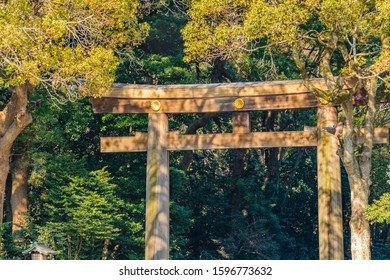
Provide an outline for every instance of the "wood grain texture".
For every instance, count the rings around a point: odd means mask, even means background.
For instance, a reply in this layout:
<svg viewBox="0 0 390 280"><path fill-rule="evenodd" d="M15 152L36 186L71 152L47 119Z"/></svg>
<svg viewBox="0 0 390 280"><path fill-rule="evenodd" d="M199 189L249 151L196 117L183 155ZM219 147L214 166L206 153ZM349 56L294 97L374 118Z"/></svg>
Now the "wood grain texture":
<svg viewBox="0 0 390 280"><path fill-rule="evenodd" d="M225 149L279 147L294 147L317 146L317 140L316 132L263 132L241 133L211 134L180 135L176 132L169 132L167 136L167 147L168 151L192 150L211 149ZM124 137L101 137L101 152L141 152L147 150L147 143L148 137L146 133L137 133L136 136Z"/></svg>
<svg viewBox="0 0 390 280"><path fill-rule="evenodd" d="M343 234L342 206L341 195L341 182L340 159L338 155L338 141L337 136L330 133L324 130L325 127L331 127L337 124L337 116L335 107L327 106L318 107L317 118L317 135L318 139L317 152L317 170L318 192L318 220L319 242L319 254L321 260L337 260L344 259Z"/></svg>
<svg viewBox="0 0 390 280"><path fill-rule="evenodd" d="M389 144L390 142L390 129L388 128L374 128L374 132L373 143L376 144ZM359 144L363 144L364 142L364 129L356 129L355 131L357 138L357 143ZM316 131L317 127L308 126L304 126L304 131ZM342 127L338 126L336 134L338 135L342 133Z"/></svg>
<svg viewBox="0 0 390 280"><path fill-rule="evenodd" d="M302 80L284 80L282 81L250 82L228 83L200 84L162 85L150 85L128 84L115 84L114 83L106 97L113 98L151 99L192 98L210 98L223 97L254 96L280 94L303 93L310 92L304 85ZM311 84L325 91L327 87L324 79L313 79Z"/></svg>
<svg viewBox="0 0 390 280"><path fill-rule="evenodd" d="M389 144L389 135L390 135L389 131L390 129L388 128L374 128L373 144ZM360 129L355 132L357 136L357 140L358 144L363 144L364 142L364 129Z"/></svg>
<svg viewBox="0 0 390 280"><path fill-rule="evenodd" d="M249 112L234 112L232 116L233 133L250 133L250 116Z"/></svg>
<svg viewBox="0 0 390 280"><path fill-rule="evenodd" d="M145 259L150 260L167 260L169 257L169 155L167 149L168 117L164 114L150 114L148 123L149 135L147 142L147 164L146 187L146 204L145 237Z"/></svg>
<svg viewBox="0 0 390 280"><path fill-rule="evenodd" d="M245 104L243 109L236 109L233 104L237 97L200 98L194 99L159 99L162 108L157 112L154 112L151 108L152 99L135 99L113 98L101 98L91 99L94 113L107 113L120 114L141 113L195 113L218 112L233 112L246 111L271 110L310 108L317 107L319 103L316 96L310 93L293 93L295 94L277 95L268 95L260 96L240 97L244 100Z"/></svg>
<svg viewBox="0 0 390 280"><path fill-rule="evenodd" d="M216 134L208 134L180 135L176 132L168 132L167 136L168 140L167 151L184 150L211 149L259 148L286 147L317 146L317 138L316 131L311 130L300 132L257 132L247 133L248 128L243 128L236 133ZM136 133L136 136L114 137L101 137L101 152L107 153L116 152L145 152L147 149L148 133ZM389 128L374 128L374 144L389 144ZM364 132L359 132L358 142L361 143L364 139L361 134Z"/></svg>

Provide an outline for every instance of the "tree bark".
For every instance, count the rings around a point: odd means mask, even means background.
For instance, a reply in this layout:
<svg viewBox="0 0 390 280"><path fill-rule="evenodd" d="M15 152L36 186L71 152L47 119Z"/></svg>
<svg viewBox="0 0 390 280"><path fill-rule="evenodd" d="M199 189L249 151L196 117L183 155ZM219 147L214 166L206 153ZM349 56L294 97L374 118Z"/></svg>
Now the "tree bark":
<svg viewBox="0 0 390 280"><path fill-rule="evenodd" d="M371 240L369 223L367 221L364 217L364 212L367 205L368 207L369 187L366 181L361 179L357 176L352 176L348 175L351 188L351 218L350 222L351 236L351 252L353 260L370 260L371 258L370 246Z"/></svg>
<svg viewBox="0 0 390 280"><path fill-rule="evenodd" d="M205 126L210 122L213 117L218 116L218 114L214 113L207 113L190 125L186 131L186 134L196 134L196 131L201 128ZM192 160L193 151L191 150L189 151L185 151L184 154L181 164L181 169L187 171Z"/></svg>
<svg viewBox="0 0 390 280"><path fill-rule="evenodd" d="M13 90L10 100L4 109L0 113L0 225L3 221L6 180L9 172L10 164L9 160L11 153L11 149L14 142L27 125L32 122L32 116L27 110L28 101L27 84L16 86Z"/></svg>
<svg viewBox="0 0 390 280"><path fill-rule="evenodd" d="M266 176L264 182L264 191L268 197L276 196L276 191L279 185L280 165L280 148L268 148L265 152L265 163L267 170ZM267 132L275 131L275 125L276 111L265 111L263 117L263 122L266 133Z"/></svg>
<svg viewBox="0 0 390 280"><path fill-rule="evenodd" d="M71 235L69 234L67 234L67 248L68 260L72 259L71 258L72 248L71 239Z"/></svg>
<svg viewBox="0 0 390 280"><path fill-rule="evenodd" d="M364 213L365 209L368 205L369 193L369 188L371 184L370 176L371 170L371 161L373 142L373 138L375 111L375 100L377 88L377 78L371 78L366 81L364 85L367 93L367 110L364 123L364 143L358 160L355 156L355 151L353 121L353 114L352 101L348 100L342 104L343 109L345 113L345 118L342 137L342 159L347 172L351 191L351 218L350 222L351 236L351 252L353 260L367 260L371 259L370 245L371 241L371 237L369 224L364 217Z"/></svg>
<svg viewBox="0 0 390 280"><path fill-rule="evenodd" d="M383 244L387 244L388 239L390 231L390 225L386 224L383 225L384 228L382 232L382 233L381 237L382 241Z"/></svg>
<svg viewBox="0 0 390 280"><path fill-rule="evenodd" d="M212 83L217 83L222 82L223 78L226 74L224 69L226 62L226 61L219 59L221 58L216 58L214 61L212 71L210 76L211 82Z"/></svg>
<svg viewBox="0 0 390 280"><path fill-rule="evenodd" d="M109 249L108 247L110 243L110 239L106 238L105 240L104 238L104 241L102 253L102 260L106 260L108 259Z"/></svg>
<svg viewBox="0 0 390 280"><path fill-rule="evenodd" d="M18 235L18 231L22 230L26 226L27 204L27 199L28 161L27 157L23 156L15 156L11 167L12 181L11 201L12 221L12 234L14 242L22 240Z"/></svg>
<svg viewBox="0 0 390 280"><path fill-rule="evenodd" d="M351 199L353 197L356 201L352 200L351 204L352 210L351 223L350 221L351 231L351 250L353 259L371 259L370 245L371 243L370 229L369 224L364 217L364 213L365 209L368 205L369 194L370 194L369 188L371 184L370 176L372 167L372 150L373 146L374 124L376 109L376 101L375 103L377 88L377 77L366 80L365 87L367 94L367 111L365 117L364 130L365 128L364 143L359 158L359 162L361 178L356 184L353 191L351 189Z"/></svg>
<svg viewBox="0 0 390 280"><path fill-rule="evenodd" d="M343 128L342 141L342 158L348 177L351 193L351 217L350 221L351 237L351 247L352 259L356 260L365 259L370 259L370 232L368 222L365 220L363 215L365 206L368 206L368 194L369 196L368 186L361 177L359 164L355 156L355 152L353 122L353 110L351 101L347 101L342 104L345 115L345 120Z"/></svg>

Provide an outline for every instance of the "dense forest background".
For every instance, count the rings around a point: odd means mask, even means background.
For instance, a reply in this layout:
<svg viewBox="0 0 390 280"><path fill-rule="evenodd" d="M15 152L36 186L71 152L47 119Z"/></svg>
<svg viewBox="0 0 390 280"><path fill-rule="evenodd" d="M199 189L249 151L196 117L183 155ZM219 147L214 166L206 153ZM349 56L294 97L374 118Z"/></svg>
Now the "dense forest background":
<svg viewBox="0 0 390 280"><path fill-rule="evenodd" d="M31 100L40 100L39 106L31 105L34 122L28 126L13 146L11 169L7 185L4 223L0 226L1 242L0 259L23 259L21 252L35 241L42 241L58 252L54 259L144 259L145 184L146 153L103 154L99 152L99 136L132 136L136 131L147 132L147 115L94 115L88 98L61 104L47 97L44 89L38 89ZM170 153L171 207L171 259L318 259L317 190L316 148L303 148L259 149L177 152ZM116 72L116 82L148 84L177 84L300 79L299 71L291 60L281 52L271 52L263 47L240 57L240 64L233 60L193 61L185 62L184 44L181 31L189 20L186 13L188 1L145 1L142 20L150 25L149 34L141 45L120 64ZM316 122L316 110L282 110L251 113L251 126L253 131L303 130L303 126L314 126ZM189 114L169 116L170 129L188 133L220 133L232 131L231 114ZM370 198L371 203L390 191L390 145L376 145L373 152L372 184ZM375 208L371 213L372 259L390 259L389 220L375 220L375 211L381 211ZM28 212L25 223L16 234L12 229L12 190L13 178L19 178L28 195ZM345 258L351 258L349 241L350 193L347 174L342 170ZM376 126L390 127L389 108L382 106L377 117ZM364 112L364 106L355 106L354 110L357 123ZM0 96L0 105L9 97L4 89Z"/></svg>

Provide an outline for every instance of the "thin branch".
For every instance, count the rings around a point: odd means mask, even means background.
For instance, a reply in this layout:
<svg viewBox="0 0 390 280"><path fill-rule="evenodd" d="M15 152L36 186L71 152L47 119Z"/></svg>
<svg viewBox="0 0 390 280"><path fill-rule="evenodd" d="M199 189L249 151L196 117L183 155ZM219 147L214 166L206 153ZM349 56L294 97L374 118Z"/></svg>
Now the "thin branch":
<svg viewBox="0 0 390 280"><path fill-rule="evenodd" d="M368 56L380 53L382 52L379 50L377 51L368 52L362 53L358 53L357 52L356 57L363 56Z"/></svg>
<svg viewBox="0 0 390 280"><path fill-rule="evenodd" d="M81 23L86 21L91 18L94 17L94 14L93 14L89 16L84 18L77 21L61 21L67 25L70 24L81 24Z"/></svg>
<svg viewBox="0 0 390 280"><path fill-rule="evenodd" d="M280 45L284 44L288 42L288 40L283 40L279 42L275 42L260 46L259 46L252 48L248 49L248 48L242 47L239 49L245 50L243 51L253 52L261 49L265 49L276 45Z"/></svg>

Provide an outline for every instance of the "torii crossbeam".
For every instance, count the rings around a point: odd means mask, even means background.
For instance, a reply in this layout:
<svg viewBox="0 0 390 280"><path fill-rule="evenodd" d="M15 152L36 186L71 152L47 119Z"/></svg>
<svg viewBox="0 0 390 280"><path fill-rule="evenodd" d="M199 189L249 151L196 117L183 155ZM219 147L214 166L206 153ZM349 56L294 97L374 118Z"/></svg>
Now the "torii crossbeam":
<svg viewBox="0 0 390 280"><path fill-rule="evenodd" d="M156 86L146 85L114 84L108 95L102 98L90 98L95 113L112 113L117 114L148 113L148 133L138 133L130 137L101 137L101 152L147 152L146 208L145 259L169 259L169 151L183 150L292 147L316 146L317 152L319 247L320 259L344 259L341 194L340 161L337 153L338 141L334 135L325 131L325 127L337 126L336 108L332 105L322 106L315 95L306 88L301 80L285 81L222 84ZM317 108L317 127L306 131L266 132L250 132L249 111L312 108ZM184 135L168 131L168 113L176 114L187 113L205 113L207 112L233 112L233 133L220 134ZM379 144L389 143L389 129L377 128L374 132L374 143ZM328 89L322 79L312 80L313 85L324 90ZM365 133L361 130L357 135Z"/></svg>

